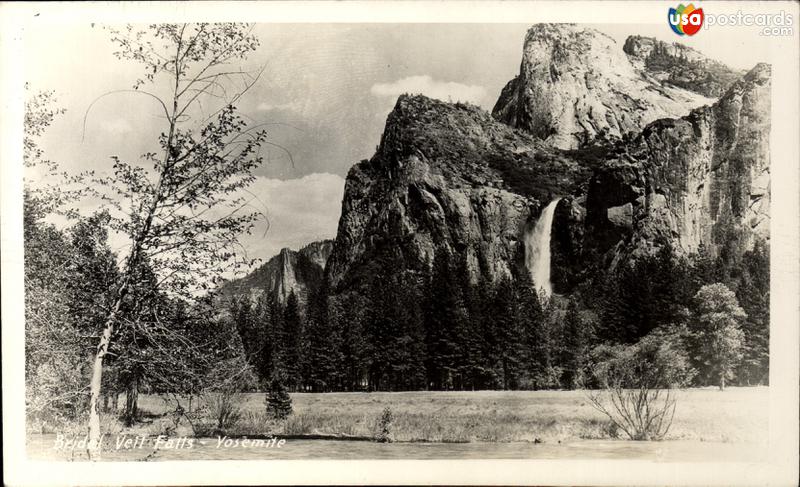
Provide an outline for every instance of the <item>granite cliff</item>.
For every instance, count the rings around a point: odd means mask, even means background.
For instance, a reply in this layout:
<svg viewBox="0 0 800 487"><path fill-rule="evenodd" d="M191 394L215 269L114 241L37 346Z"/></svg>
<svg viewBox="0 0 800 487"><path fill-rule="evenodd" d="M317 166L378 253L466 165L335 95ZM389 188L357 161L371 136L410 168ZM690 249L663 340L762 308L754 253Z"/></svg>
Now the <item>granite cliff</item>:
<svg viewBox="0 0 800 487"><path fill-rule="evenodd" d="M653 122L631 141L617 145L591 178L587 195L585 231L587 246L604 253L613 248L613 262L631 253L646 251L667 241L684 253L696 252L702 243L714 253L721 251L739 253L752 246L754 237L769 238L769 196L770 66L759 64L729 88L715 104L693 110L684 117Z"/></svg>
<svg viewBox="0 0 800 487"><path fill-rule="evenodd" d="M532 135L517 131L493 119L489 114L474 106L445 103L422 96L400 96L387 122L380 146L373 158L355 165L348 174L338 232L326 272L333 288L346 287L368 273L368 268L380 258L396 260L401 269L421 271L429 268L436 254L443 253L465 264L472 280L481 276L490 280L512 275L514 266L521 266L524 256L520 237L535 222L534 217L556 195L579 191L574 185L590 174L574 160L545 146Z"/></svg>
<svg viewBox="0 0 800 487"><path fill-rule="evenodd" d="M249 277L228 285L230 290L267 289L283 300L291 288L303 296L325 278L333 294L348 292L373 275L378 262L387 262L398 272L429 272L435 257L443 255L465 267L471 280L493 281L525 269L524 239L548 203L559 197L552 226L552 280L555 293L567 293L594 269L607 269L669 243L680 253L695 253L702 245L715 253L740 253L753 245L755 238L769 238L769 184L770 66L762 64L741 74L687 47L634 36L621 45L598 31L562 24L533 25L525 39L520 74L505 86L491 114L471 105L446 103L418 95L401 95L388 118L380 143L373 157L354 165L348 173L337 237L314 251L283 252Z"/></svg>
<svg viewBox="0 0 800 487"><path fill-rule="evenodd" d="M445 103L419 96L402 96L387 120L381 143L373 158L355 165L348 175L339 229L326 273L333 288L344 289L358 281L378 258L392 258L399 269L424 270L440 251L466 264L471 278L497 279L524 265L523 235L533 227L544 205L560 196L553 227L553 282L556 292L567 292L584 277L587 269L611 267L668 243L681 253L693 253L703 244L713 252L743 252L757 236L768 238L770 69L761 64L744 76L686 47L633 36L622 46L600 32L569 25L536 25L527 33L520 75L505 87L491 116L474 106Z"/></svg>
<svg viewBox="0 0 800 487"><path fill-rule="evenodd" d="M570 24L537 24L528 31L524 44L520 72L502 91L492 113L498 119L509 125L529 132L553 147L570 149L621 138L627 134L635 134L652 121L683 116L692 108L712 103L711 97L719 96L732 81L741 76L723 65L709 60L696 51L677 44L670 45L650 38L630 37L622 47L613 38L594 30Z"/></svg>
<svg viewBox="0 0 800 487"><path fill-rule="evenodd" d="M297 295L300 302L304 303L308 300L309 293L317 289L322 281L325 265L332 249L332 241L326 240L311 243L297 251L285 248L260 267L243 278L230 281L224 284L220 290L222 297L243 296L257 297L263 293L271 294L279 303L284 304L292 291Z"/></svg>

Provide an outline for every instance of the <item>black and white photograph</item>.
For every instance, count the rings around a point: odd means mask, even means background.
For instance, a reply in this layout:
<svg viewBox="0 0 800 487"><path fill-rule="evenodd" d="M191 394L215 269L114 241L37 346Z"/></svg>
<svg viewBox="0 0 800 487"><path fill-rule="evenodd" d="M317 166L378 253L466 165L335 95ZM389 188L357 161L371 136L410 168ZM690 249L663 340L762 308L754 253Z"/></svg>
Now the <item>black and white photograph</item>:
<svg viewBox="0 0 800 487"><path fill-rule="evenodd" d="M796 484L798 476L798 114L798 4L786 2L451 2L204 2L92 4L2 4L2 218L4 455L9 485L310 483L593 484ZM489 465L514 460L504 475ZM145 477L151 468L171 475Z"/></svg>

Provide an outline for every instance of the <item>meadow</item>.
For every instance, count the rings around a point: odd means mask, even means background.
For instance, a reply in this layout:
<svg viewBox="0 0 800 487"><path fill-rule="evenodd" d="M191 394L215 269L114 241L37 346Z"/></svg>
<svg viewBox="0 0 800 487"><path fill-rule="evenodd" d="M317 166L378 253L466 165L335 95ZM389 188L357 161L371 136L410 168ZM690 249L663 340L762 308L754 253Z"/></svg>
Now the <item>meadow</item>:
<svg viewBox="0 0 800 487"><path fill-rule="evenodd" d="M285 422L269 421L265 411L265 395L261 393L242 394L235 398L240 409L240 419L223 433L233 436L277 434L298 437L328 436L374 438L377 433L380 416L387 406L392 412L391 432L395 442L467 443L476 442L540 442L547 443L625 437L611 425L606 417L592 407L584 391L477 391L465 392L291 393L294 412ZM763 443L767 438L769 389L765 387L732 388L722 392L715 388L699 388L679 391L677 407L673 423L665 440L686 440L721 443ZM160 434L166 421L158 417L174 408L160 396L142 395L138 404L148 418L138 427L150 434Z"/></svg>

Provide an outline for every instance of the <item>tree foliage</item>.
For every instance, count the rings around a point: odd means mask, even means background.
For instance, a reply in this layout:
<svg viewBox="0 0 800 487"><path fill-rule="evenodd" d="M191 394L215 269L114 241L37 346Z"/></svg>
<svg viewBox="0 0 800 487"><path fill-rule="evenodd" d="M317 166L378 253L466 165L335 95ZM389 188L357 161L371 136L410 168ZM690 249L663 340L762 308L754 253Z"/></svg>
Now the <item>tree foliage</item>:
<svg viewBox="0 0 800 487"><path fill-rule="evenodd" d="M274 372L270 381L268 391L266 397L266 411L268 416L278 420L282 420L292 414L292 400L284 384L285 379L280 371Z"/></svg>
<svg viewBox="0 0 800 487"><path fill-rule="evenodd" d="M703 366L704 372L718 379L719 389L724 389L726 380L733 378L734 371L743 354L744 334L739 325L746 317L744 310L740 307L734 293L722 283L717 283L703 286L695 296L695 319L693 328L697 336L695 348L696 357Z"/></svg>
<svg viewBox="0 0 800 487"><path fill-rule="evenodd" d="M677 404L673 389L687 385L695 372L691 368L688 356L681 346L679 339L667 333L656 331L643 338L635 344L600 348L596 350L595 377L602 389L589 392L588 397L592 405L609 418L611 422L633 440L659 440L664 438L670 428Z"/></svg>

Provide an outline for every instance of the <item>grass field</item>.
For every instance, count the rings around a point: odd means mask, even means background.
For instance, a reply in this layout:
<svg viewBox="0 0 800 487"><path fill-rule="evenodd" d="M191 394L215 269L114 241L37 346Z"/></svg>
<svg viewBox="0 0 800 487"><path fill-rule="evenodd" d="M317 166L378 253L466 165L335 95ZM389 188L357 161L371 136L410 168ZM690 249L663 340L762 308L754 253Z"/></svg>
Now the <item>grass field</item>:
<svg viewBox="0 0 800 487"><path fill-rule="evenodd" d="M240 398L241 420L225 432L232 435L279 434L294 435L341 435L373 437L376 433L378 419L385 407L391 408L394 420L390 428L396 442L510 442L538 440L548 442L614 438L613 430L604 416L592 408L583 391L479 391L475 392L436 392L292 394L294 413L284 424L267 421L263 393L242 394ZM731 388L721 392L713 388L692 389L679 392L675 419L666 439L735 443L760 443L766 440L768 429L768 407L769 389L765 387ZM168 410L167 404L158 396L140 396L140 409L158 415Z"/></svg>

